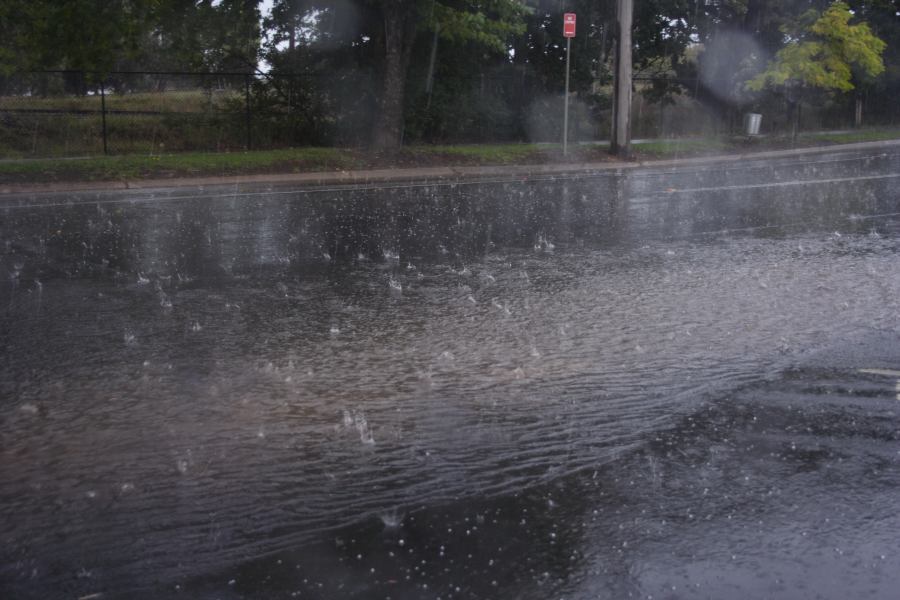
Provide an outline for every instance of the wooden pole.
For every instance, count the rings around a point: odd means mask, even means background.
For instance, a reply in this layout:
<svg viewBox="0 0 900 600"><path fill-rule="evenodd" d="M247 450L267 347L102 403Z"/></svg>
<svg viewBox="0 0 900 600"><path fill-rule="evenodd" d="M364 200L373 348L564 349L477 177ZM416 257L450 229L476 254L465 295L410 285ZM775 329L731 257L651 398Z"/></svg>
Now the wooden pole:
<svg viewBox="0 0 900 600"><path fill-rule="evenodd" d="M615 118L610 151L623 159L629 158L631 153L631 110L632 88L632 40L633 0L618 0L617 6L618 24L618 33L616 59L615 98Z"/></svg>

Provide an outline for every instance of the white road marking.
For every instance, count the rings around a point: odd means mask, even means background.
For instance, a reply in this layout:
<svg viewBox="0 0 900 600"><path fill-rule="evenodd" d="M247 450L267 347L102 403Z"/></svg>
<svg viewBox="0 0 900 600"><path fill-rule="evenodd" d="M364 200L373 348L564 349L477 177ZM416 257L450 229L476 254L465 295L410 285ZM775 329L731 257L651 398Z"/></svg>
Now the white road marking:
<svg viewBox="0 0 900 600"><path fill-rule="evenodd" d="M900 378L900 371L896 370L888 369L859 369L858 372L862 373L894 377Z"/></svg>
<svg viewBox="0 0 900 600"><path fill-rule="evenodd" d="M900 371L888 369L858 369L858 372L868 374L878 375L898 378L895 385L896 399L900 402Z"/></svg>

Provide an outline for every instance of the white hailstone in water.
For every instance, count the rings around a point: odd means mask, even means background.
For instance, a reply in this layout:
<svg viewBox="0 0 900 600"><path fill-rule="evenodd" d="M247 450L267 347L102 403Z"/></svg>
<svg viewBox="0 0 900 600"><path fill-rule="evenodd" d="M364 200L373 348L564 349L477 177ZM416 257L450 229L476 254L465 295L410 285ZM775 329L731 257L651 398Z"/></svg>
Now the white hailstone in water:
<svg viewBox="0 0 900 600"><path fill-rule="evenodd" d="M395 509L381 514L380 515L381 520L385 528L390 529L396 529L401 525L405 515Z"/></svg>
<svg viewBox="0 0 900 600"><path fill-rule="evenodd" d="M366 445L374 445L375 443L371 430L370 430L364 413L358 412L353 415L353 420L360 437L361 442Z"/></svg>

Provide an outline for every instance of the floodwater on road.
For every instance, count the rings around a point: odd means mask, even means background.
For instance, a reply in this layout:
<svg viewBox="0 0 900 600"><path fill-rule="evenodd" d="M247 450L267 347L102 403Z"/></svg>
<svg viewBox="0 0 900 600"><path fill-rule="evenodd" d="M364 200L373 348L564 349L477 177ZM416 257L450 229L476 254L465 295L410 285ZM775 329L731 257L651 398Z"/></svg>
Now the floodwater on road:
<svg viewBox="0 0 900 600"><path fill-rule="evenodd" d="M480 258L412 263L386 251L383 261L357 260L312 271L283 266L197 279L122 271L115 276L27 277L27 259L7 261L10 275L0 298L0 589L4 598L728 598L890 598L900 589L900 372L900 229L894 220L873 220L869 231L710 236L609 247L538 240L532 248L496 247Z"/></svg>

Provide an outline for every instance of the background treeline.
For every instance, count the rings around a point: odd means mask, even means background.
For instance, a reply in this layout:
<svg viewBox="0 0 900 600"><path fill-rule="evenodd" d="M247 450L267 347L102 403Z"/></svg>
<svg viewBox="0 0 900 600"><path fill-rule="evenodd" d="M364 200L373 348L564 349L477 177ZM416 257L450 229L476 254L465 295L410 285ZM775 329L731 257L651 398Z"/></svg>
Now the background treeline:
<svg viewBox="0 0 900 600"><path fill-rule="evenodd" d="M572 45L573 139L598 139L608 133L615 34L615 0L275 0L266 15L259 0L0 0L0 95L37 102L40 97L65 94L93 99L101 82L112 106L127 94L179 92L183 102L234 113L235 119L221 119L217 126L240 129L242 115L251 108L255 128L281 145L369 145L384 148L415 142L555 141L559 138L565 57L561 14L576 12L579 32ZM852 91L809 84L771 85L750 93L745 85L800 36L813 15L821 15L832 3L828 0L635 0L636 136L733 131L745 110L764 112L767 127L779 127L802 99L813 125L840 126L859 121L864 106L867 123L895 123L900 92L900 0L849 0L853 22L865 22L884 43L884 72L875 78L851 66ZM648 127L646 116L663 114L670 110L669 129L664 131L658 118ZM163 73L220 73L224 75L185 78Z"/></svg>

